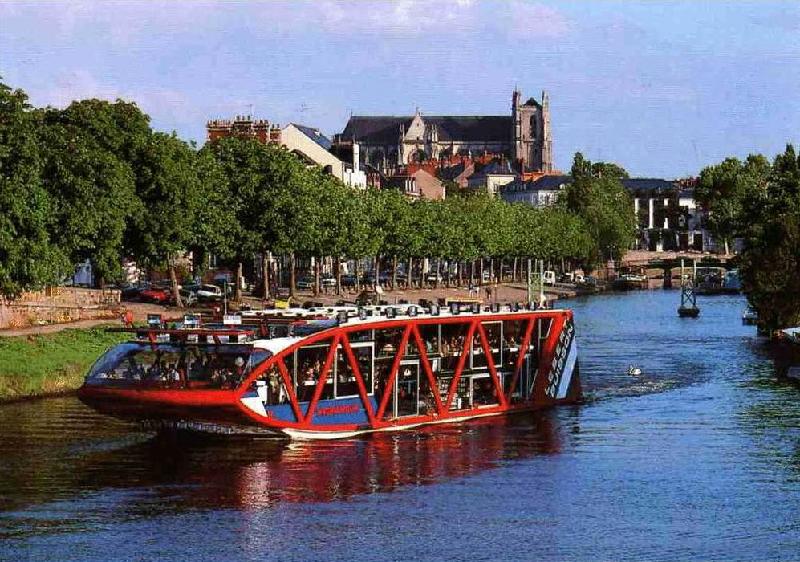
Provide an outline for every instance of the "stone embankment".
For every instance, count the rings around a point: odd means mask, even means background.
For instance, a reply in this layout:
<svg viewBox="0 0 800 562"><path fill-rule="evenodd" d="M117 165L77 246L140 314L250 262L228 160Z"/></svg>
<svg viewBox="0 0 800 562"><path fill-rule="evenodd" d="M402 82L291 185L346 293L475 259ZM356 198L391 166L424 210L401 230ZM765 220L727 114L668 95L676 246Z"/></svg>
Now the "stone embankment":
<svg viewBox="0 0 800 562"><path fill-rule="evenodd" d="M26 292L14 300L0 299L0 331L10 329L22 329L30 327L75 323L79 321L108 320L117 317L120 312L120 291L112 289L101 290L72 287L51 287L42 291Z"/></svg>

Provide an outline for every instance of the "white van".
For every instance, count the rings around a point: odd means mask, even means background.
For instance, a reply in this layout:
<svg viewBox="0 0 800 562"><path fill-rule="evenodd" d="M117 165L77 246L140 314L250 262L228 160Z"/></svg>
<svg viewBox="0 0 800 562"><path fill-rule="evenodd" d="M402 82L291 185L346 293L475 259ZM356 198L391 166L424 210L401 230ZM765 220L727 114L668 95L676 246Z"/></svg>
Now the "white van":
<svg viewBox="0 0 800 562"><path fill-rule="evenodd" d="M543 272L543 283L547 285L554 285L556 282L556 276L555 272L551 270L548 270Z"/></svg>

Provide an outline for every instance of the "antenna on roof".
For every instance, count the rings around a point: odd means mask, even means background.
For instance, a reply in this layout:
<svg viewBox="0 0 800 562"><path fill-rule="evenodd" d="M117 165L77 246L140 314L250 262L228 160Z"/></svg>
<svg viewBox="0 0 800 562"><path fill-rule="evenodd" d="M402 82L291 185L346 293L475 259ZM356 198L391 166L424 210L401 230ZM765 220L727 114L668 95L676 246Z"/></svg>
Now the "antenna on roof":
<svg viewBox="0 0 800 562"><path fill-rule="evenodd" d="M248 103L249 112L249 116L252 118L254 114L254 104L250 103L249 105Z"/></svg>

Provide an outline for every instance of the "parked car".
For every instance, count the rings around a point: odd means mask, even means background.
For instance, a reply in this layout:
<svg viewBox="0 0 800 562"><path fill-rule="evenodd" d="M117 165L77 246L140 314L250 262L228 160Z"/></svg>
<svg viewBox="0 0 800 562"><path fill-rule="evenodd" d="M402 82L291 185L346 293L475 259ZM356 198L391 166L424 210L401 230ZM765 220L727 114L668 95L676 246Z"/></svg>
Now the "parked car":
<svg viewBox="0 0 800 562"><path fill-rule="evenodd" d="M543 283L549 285L554 285L556 282L556 276L555 272L551 270L548 270L543 272Z"/></svg>
<svg viewBox="0 0 800 562"><path fill-rule="evenodd" d="M149 283L136 283L132 284L127 284L120 287L121 295L121 299L125 301L132 301L139 300L140 296L142 292L150 287Z"/></svg>
<svg viewBox="0 0 800 562"><path fill-rule="evenodd" d="M357 283L357 279L356 275L350 274L342 275L341 282L343 287L355 287L356 283Z"/></svg>
<svg viewBox="0 0 800 562"><path fill-rule="evenodd" d="M222 288L216 285L210 284L202 284L196 291L196 297L199 302L213 302L222 300L224 295Z"/></svg>
<svg viewBox="0 0 800 562"><path fill-rule="evenodd" d="M202 286L200 284L192 283L193 284L182 285L179 291L181 297L186 305L192 305L198 301L197 293Z"/></svg>
<svg viewBox="0 0 800 562"><path fill-rule="evenodd" d="M438 273L434 271L433 271L426 273L425 279L426 283L440 283L443 281L443 277Z"/></svg>
<svg viewBox="0 0 800 562"><path fill-rule="evenodd" d="M312 289L314 286L314 278L310 276L303 276L296 281L296 287L299 289Z"/></svg>
<svg viewBox="0 0 800 562"><path fill-rule="evenodd" d="M328 274L321 276L320 283L322 287L327 287L331 288L336 287L337 282L335 276Z"/></svg>
<svg viewBox="0 0 800 562"><path fill-rule="evenodd" d="M172 299L172 292L169 288L154 286L140 292L139 299L144 302L150 302L158 304L168 304Z"/></svg>
<svg viewBox="0 0 800 562"><path fill-rule="evenodd" d="M365 273L362 279L362 282L368 285L375 285L375 276L374 272L369 272ZM391 276L386 272L379 272L379 284L384 285L391 283Z"/></svg>

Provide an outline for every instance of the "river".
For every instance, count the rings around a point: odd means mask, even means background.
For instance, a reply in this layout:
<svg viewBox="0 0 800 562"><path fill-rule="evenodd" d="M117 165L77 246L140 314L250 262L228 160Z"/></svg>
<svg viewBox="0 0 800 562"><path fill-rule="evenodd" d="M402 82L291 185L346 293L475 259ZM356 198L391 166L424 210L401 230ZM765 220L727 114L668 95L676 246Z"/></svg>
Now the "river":
<svg viewBox="0 0 800 562"><path fill-rule="evenodd" d="M225 560L229 559L286 560L658 560L662 559L787 560L800 558L800 387L777 377L769 351L740 320L744 298L727 296L702 298L700 319L679 319L676 313L679 295L676 291L646 291L568 300L576 315L586 404L499 419L336 442L302 443L220 439L156 438L125 423L95 414L71 396L0 406L0 560L103 560L116 559ZM643 368L640 378L627 375L629 363Z"/></svg>

